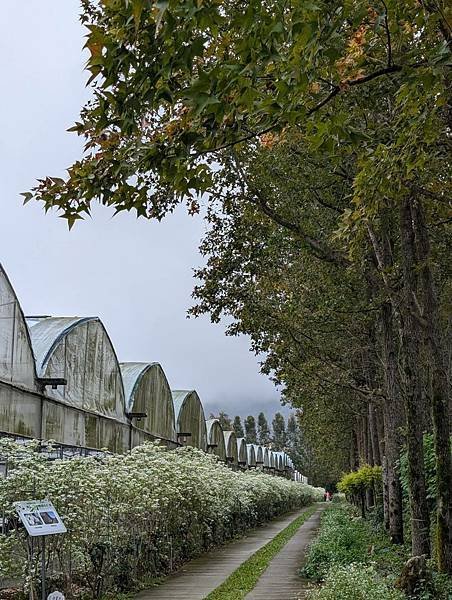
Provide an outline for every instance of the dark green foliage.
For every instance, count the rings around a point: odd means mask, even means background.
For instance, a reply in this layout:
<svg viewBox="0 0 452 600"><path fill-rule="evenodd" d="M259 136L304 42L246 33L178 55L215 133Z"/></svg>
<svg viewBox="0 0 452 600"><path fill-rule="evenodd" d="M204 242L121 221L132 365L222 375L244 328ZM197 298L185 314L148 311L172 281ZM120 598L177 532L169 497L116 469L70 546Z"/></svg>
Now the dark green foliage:
<svg viewBox="0 0 452 600"><path fill-rule="evenodd" d="M245 433L243 427L240 416L235 416L234 418L232 427L237 437L237 438L241 438L245 437Z"/></svg>
<svg viewBox="0 0 452 600"><path fill-rule="evenodd" d="M348 504L338 503L327 509L322 517L320 533L310 548L305 566L302 571L303 576L319 581L326 580L324 591L313 595L313 600L348 599L354 600L357 598L367 600L404 597L394 588L405 563L409 557L409 548L405 546L396 546L391 544L386 533L382 528L380 520L371 518L364 520L358 517L355 509ZM425 585L425 589L419 590L418 600L449 600L452 596L452 579L439 574L434 570L434 561L429 561L432 584ZM390 590L379 596L372 595L374 589L386 590L387 583Z"/></svg>
<svg viewBox="0 0 452 600"><path fill-rule="evenodd" d="M427 498L429 502L429 506L431 510L436 509L436 495L437 491L436 476L436 465L434 447L433 434L424 434L424 457L425 473L427 492ZM407 459L407 454L405 450L401 457L400 466L402 487L405 499L408 500L408 496L409 488L408 484Z"/></svg>
<svg viewBox="0 0 452 600"><path fill-rule="evenodd" d="M233 429L232 423L230 418L229 415L224 412L221 411L217 417L223 430L227 430L228 431Z"/></svg>
<svg viewBox="0 0 452 600"><path fill-rule="evenodd" d="M285 421L284 417L281 413L277 412L274 417L272 422L273 436L273 446L276 450L281 451L286 447L287 437Z"/></svg>
<svg viewBox="0 0 452 600"><path fill-rule="evenodd" d="M258 430L258 438L259 444L266 445L271 441L270 431L267 420L265 415L262 411L258 416L257 422Z"/></svg>
<svg viewBox="0 0 452 600"><path fill-rule="evenodd" d="M257 439L256 422L254 416L248 415L245 420L245 435L247 443L257 443Z"/></svg>
<svg viewBox="0 0 452 600"><path fill-rule="evenodd" d="M333 565L348 565L352 563L361 563L367 565L377 561L383 572L396 578L401 569L404 558L403 553L395 546L391 547L389 540L379 525L375 525L358 517L354 509L346 504L337 504L326 510L322 518L320 534L311 547L303 573L307 577L319 580L323 579Z"/></svg>

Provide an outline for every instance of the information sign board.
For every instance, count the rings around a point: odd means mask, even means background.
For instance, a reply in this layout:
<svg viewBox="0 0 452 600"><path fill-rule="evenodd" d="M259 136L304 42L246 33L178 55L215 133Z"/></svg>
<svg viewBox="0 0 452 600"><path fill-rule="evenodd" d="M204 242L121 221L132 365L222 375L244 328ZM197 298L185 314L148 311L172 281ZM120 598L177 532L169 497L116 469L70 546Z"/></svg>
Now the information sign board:
<svg viewBox="0 0 452 600"><path fill-rule="evenodd" d="M30 536L43 536L62 533L65 533L67 530L65 526L53 505L49 500L32 500L28 501L14 502L15 508L21 520Z"/></svg>

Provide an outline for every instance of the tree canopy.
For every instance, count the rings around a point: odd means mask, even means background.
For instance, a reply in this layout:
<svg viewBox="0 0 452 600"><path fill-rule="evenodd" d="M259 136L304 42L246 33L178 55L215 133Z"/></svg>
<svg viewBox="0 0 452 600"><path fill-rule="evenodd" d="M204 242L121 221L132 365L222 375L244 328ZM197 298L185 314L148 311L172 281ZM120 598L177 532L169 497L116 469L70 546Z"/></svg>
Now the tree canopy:
<svg viewBox="0 0 452 600"><path fill-rule="evenodd" d="M24 197L41 199L47 208L58 207L71 224L89 211L93 199L121 210L136 210L138 215L160 218L178 202L186 198L191 212L197 212L199 194L212 189L212 175L224 148L259 139L270 145L289 128L297 127L310 145L331 150L341 143L362 156L356 179L356 198L369 181L380 183L380 174L396 173L397 178L383 177L385 188L399 190L402 181L410 181L413 169L421 167L428 157L418 137L431 139L439 134L437 114L448 101L447 65L450 59L450 29L447 3L399 1L392 0L372 2L360 0L284 4L277 0L266 2L206 1L98 0L83 0L81 20L88 30L86 46L91 54L87 64L94 95L82 110L80 121L71 129L86 139L85 156L70 167L66 179L48 177ZM370 135L360 124L366 99L376 93L383 105L388 96L394 99L392 140L373 148Z"/></svg>
<svg viewBox="0 0 452 600"><path fill-rule="evenodd" d="M299 408L307 442L335 466L384 465L385 521L394 542L403 541L401 486L397 467L402 447L406 442L413 555L430 554L429 521L422 432L434 431L437 488L436 517L439 568L452 572L452 479L449 430L448 299L450 288L446 250L450 246L451 136L451 6L443 1L348 0L344 2L315 0L301 3L219 1L83 0L82 22L87 26L88 67L93 94L72 130L86 139L85 155L68 169L67 178L46 177L24 198L42 200L46 209L58 208L71 225L89 212L93 201L158 220L184 200L191 214L198 212L200 195L208 192L210 228L201 247L208 264L200 271L192 314L210 313L214 321L225 314L233 318L228 332L250 334L254 351L265 353L263 370L284 386L284 398ZM254 416L244 421L248 441L257 441Z"/></svg>

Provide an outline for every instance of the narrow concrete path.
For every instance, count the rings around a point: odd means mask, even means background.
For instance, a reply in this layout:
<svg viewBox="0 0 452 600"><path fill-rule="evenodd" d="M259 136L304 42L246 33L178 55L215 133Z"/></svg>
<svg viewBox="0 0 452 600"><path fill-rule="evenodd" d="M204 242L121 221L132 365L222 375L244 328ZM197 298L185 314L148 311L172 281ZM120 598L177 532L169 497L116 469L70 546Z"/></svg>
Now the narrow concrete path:
<svg viewBox="0 0 452 600"><path fill-rule="evenodd" d="M300 600L306 598L309 585L307 581L300 578L298 574L301 567L304 563L307 547L314 538L319 527L321 514L325 506L320 506L316 512L303 524L297 532L274 558L262 575L254 589L246 596L244 600Z"/></svg>
<svg viewBox="0 0 452 600"><path fill-rule="evenodd" d="M177 572L170 576L159 586L145 590L136 595L136 600L202 600L212 591L224 582L229 576L233 572L253 554L267 543L307 509L303 509L278 518L267 524L251 531L246 537L241 539L191 561L186 564Z"/></svg>

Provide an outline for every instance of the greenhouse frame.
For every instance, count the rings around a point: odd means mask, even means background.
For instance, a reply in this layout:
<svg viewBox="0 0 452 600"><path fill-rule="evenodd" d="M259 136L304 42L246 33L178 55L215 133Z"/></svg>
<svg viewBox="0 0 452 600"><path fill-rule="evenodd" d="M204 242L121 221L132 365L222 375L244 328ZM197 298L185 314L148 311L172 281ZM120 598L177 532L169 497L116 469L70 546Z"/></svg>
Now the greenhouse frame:
<svg viewBox="0 0 452 600"><path fill-rule="evenodd" d="M259 468L273 474L280 474L296 481L307 482L307 478L295 470L291 458L284 452L275 452L264 446L246 443L245 438L237 438L233 431L223 430L218 419L205 419L203 406L197 391L189 390L172 390L162 367L158 362L120 362L108 333L98 317L64 317L41 315L26 317L5 271L0 264L0 435L20 440L34 439L44 441L51 440L59 449L56 453L61 458L102 452L123 453L146 441L158 441L171 449L187 445L209 453L236 469Z"/></svg>

